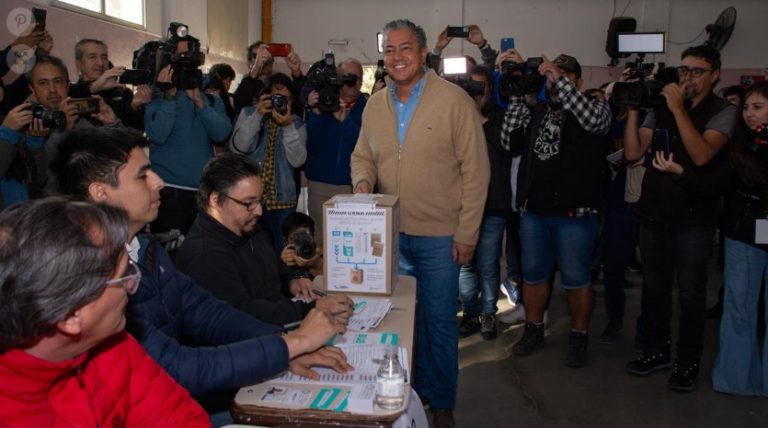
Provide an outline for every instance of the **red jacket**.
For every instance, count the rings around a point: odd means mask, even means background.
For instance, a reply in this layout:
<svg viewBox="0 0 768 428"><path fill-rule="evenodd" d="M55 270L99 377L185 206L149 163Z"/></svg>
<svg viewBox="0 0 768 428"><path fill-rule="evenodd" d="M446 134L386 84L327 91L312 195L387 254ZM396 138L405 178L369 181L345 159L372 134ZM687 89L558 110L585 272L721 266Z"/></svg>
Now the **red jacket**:
<svg viewBox="0 0 768 428"><path fill-rule="evenodd" d="M107 339L89 351L71 360L55 363L37 358L21 350L15 349L0 355L0 427L6 427L162 427L210 427L209 418L200 406L168 375L146 353L133 337L122 332Z"/></svg>

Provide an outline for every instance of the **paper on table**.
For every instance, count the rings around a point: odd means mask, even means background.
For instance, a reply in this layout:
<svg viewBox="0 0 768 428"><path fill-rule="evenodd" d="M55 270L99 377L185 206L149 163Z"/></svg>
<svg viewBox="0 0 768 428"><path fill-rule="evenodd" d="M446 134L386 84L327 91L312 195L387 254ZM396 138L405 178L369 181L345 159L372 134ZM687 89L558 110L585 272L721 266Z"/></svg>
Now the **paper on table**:
<svg viewBox="0 0 768 428"><path fill-rule="evenodd" d="M376 328L388 313L392 307L391 300L384 298L369 298L355 297L353 299L355 306L354 312L347 326L348 330L355 331L366 331L373 328Z"/></svg>
<svg viewBox="0 0 768 428"><path fill-rule="evenodd" d="M282 383L320 383L324 384L348 386L361 383L375 383L377 372L386 351L389 347L385 345L336 345L346 353L348 363L354 367L353 371L346 373L338 373L332 369L317 367L312 369L320 375L318 380L314 380L288 372L278 377L272 379L272 381ZM406 348L398 347L399 360L405 372L405 382L408 383L409 375L408 376L409 364Z"/></svg>
<svg viewBox="0 0 768 428"><path fill-rule="evenodd" d="M360 332L348 331L347 333L334 335L333 346L350 345L379 344L386 345L398 345L399 335L396 333L392 333Z"/></svg>

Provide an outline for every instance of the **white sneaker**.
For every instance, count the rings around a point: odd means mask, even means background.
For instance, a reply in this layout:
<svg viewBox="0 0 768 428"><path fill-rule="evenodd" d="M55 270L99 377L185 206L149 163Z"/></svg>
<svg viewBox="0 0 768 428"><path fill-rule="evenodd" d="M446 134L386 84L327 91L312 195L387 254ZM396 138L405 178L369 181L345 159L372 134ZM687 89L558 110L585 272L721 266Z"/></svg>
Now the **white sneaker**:
<svg viewBox="0 0 768 428"><path fill-rule="evenodd" d="M508 324L516 324L525 321L525 308L522 303L514 304L512 309L501 313L497 314L497 320L503 323Z"/></svg>

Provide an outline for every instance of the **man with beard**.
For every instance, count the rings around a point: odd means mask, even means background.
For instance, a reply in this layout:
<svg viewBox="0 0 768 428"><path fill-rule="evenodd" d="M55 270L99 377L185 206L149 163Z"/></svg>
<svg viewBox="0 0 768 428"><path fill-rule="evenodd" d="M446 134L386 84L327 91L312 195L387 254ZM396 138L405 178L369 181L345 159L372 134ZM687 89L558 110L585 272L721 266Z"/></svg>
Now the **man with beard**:
<svg viewBox="0 0 768 428"><path fill-rule="evenodd" d="M724 147L735 131L739 109L712 93L712 89L719 79L721 63L719 52L710 46L703 45L686 49L681 55L682 63L678 68L680 83L670 83L663 88L662 94L666 100L666 108L657 108L638 126L638 109L629 109L624 136L625 158L632 162L639 160L649 151L654 154L653 168L648 168L643 180L642 195L632 209L640 221L639 247L643 263L644 283L642 296L643 318L642 355L627 364L626 369L631 375L644 376L672 366L671 343L672 288L675 281L679 289L680 321L676 356L673 371L668 381L668 388L685 392L693 390L697 382L704 335L706 294L706 265L711 248L719 210L719 195L711 195L711 189L691 188L688 177L711 177L727 164ZM687 174L680 177L665 171L664 166L672 161L682 165Z"/></svg>
<svg viewBox="0 0 768 428"><path fill-rule="evenodd" d="M204 169L197 195L199 214L179 250L175 261L178 268L216 297L265 322L281 326L302 319L314 307L334 316L337 323L346 324L352 313L352 300L344 296L326 296L311 302L290 300L304 289L312 290L313 283L309 278L292 278L292 271L280 261L266 231L257 224L262 212L261 203L263 192L263 185L259 168L255 161L243 155L227 153L213 158Z"/></svg>

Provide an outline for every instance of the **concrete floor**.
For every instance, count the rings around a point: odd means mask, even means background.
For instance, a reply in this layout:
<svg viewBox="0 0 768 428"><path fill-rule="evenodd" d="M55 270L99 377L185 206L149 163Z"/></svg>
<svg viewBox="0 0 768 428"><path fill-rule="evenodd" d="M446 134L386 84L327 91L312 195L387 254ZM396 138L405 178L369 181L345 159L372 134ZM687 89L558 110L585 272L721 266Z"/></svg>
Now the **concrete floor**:
<svg viewBox="0 0 768 428"><path fill-rule="evenodd" d="M567 339L570 327L564 291L556 285L548 316L547 348L527 357L512 356L512 345L522 336L523 324L511 326L501 324L497 340L486 341L478 334L460 340L460 367L458 397L455 416L458 427L726 427L731 428L768 427L768 399L755 397L737 397L713 392L711 385L711 370L717 349L718 321L707 320L705 349L698 388L691 393L683 394L667 390L666 382L670 372L665 371L641 378L627 374L624 369L626 363L637 356L632 350L634 335L634 322L639 312L641 275L629 273L627 277L627 312L622 340L613 345L601 345L598 338L605 324L605 313L601 282L595 284L596 296L595 309L591 324L588 366L579 370L565 366ZM721 278L719 270L714 264L709 269L708 302L715 302ZM503 295L499 303L499 313L510 309Z"/></svg>

